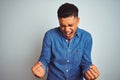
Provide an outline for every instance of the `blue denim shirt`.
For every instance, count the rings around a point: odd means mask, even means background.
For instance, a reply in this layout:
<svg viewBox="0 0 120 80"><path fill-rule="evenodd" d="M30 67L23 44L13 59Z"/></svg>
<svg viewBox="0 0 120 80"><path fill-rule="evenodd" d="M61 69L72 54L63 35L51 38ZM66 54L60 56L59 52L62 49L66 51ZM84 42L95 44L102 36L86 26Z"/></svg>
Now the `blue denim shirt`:
<svg viewBox="0 0 120 80"><path fill-rule="evenodd" d="M91 59L91 55L92 39L91 34L81 29L77 28L76 33L72 39L71 39L69 43L64 36L62 34L59 27L57 28L55 28L48 31L46 33L43 40L43 44L40 59L39 57L39 61L43 63L45 70L48 66L48 75L47 80L83 80L84 76L84 73L89 67L92 63Z"/></svg>

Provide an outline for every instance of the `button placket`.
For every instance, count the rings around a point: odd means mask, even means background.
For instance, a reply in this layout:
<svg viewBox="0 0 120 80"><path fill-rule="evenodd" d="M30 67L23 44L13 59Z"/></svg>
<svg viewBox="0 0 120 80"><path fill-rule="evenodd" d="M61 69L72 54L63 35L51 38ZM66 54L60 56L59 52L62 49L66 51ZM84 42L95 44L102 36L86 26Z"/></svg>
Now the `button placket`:
<svg viewBox="0 0 120 80"><path fill-rule="evenodd" d="M69 43L68 40L66 40L67 44L66 53L66 70L65 68L66 75L66 79L69 79L70 73L69 74L70 70L70 53L71 51L70 46L71 40Z"/></svg>

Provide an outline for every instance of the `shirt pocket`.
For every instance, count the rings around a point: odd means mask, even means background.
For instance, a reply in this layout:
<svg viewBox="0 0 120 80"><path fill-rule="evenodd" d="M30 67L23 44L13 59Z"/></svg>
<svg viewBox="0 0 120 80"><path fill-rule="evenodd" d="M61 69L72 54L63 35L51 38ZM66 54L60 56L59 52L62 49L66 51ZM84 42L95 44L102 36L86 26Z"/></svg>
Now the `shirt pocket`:
<svg viewBox="0 0 120 80"><path fill-rule="evenodd" d="M76 65L80 65L82 58L83 50L81 49L76 49L74 52L74 64Z"/></svg>

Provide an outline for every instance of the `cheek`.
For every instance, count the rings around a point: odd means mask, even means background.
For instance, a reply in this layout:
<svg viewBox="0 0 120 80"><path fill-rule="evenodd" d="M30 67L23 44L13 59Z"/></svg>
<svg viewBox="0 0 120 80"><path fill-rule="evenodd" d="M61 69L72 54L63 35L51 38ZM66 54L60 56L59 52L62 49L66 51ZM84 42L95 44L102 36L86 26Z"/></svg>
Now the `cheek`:
<svg viewBox="0 0 120 80"><path fill-rule="evenodd" d="M72 28L72 31L75 32L76 32L76 27Z"/></svg>
<svg viewBox="0 0 120 80"><path fill-rule="evenodd" d="M74 28L75 32L76 30L78 25L77 24Z"/></svg>
<svg viewBox="0 0 120 80"><path fill-rule="evenodd" d="M64 28L60 28L60 29L62 32L63 33L64 32Z"/></svg>

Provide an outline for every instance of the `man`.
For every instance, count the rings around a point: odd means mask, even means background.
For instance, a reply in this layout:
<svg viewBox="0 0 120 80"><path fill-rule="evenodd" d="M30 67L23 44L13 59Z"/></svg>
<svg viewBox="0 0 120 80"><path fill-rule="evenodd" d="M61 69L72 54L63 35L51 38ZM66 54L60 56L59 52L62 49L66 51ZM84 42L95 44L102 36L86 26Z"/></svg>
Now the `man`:
<svg viewBox="0 0 120 80"><path fill-rule="evenodd" d="M47 71L48 71L47 76L47 80L83 80L84 78L87 80L93 80L97 79L99 75L99 71L98 71L96 66L92 64L91 57L92 38L90 34L90 33L77 27L80 20L78 16L78 9L74 4L66 3L59 7L58 11L57 11L60 27L55 28L48 31L46 33L44 37L42 51L41 50L41 55L38 62L32 67L32 71L34 75L40 78L42 78L46 72Z"/></svg>

